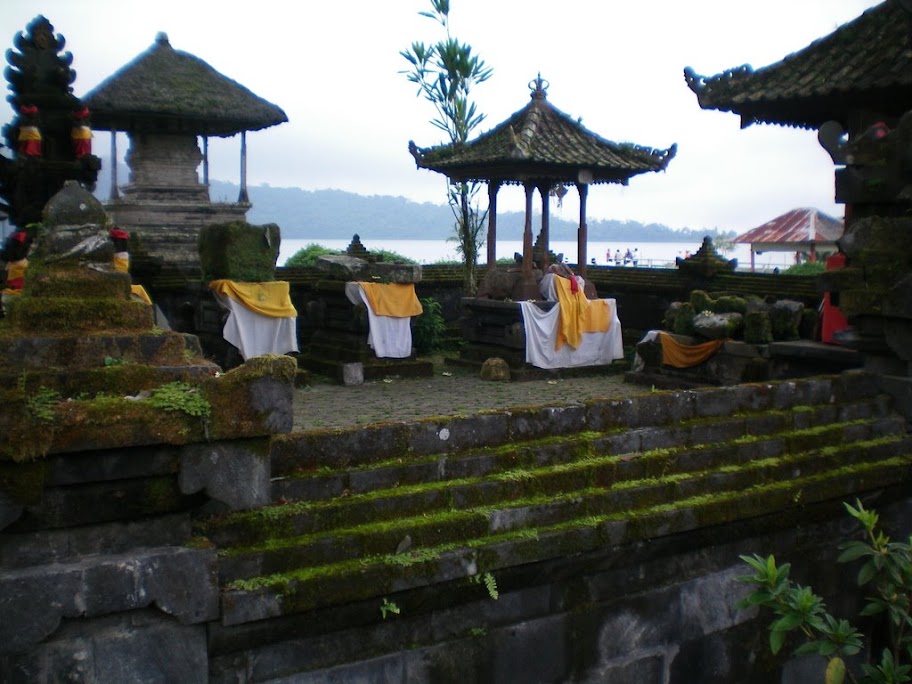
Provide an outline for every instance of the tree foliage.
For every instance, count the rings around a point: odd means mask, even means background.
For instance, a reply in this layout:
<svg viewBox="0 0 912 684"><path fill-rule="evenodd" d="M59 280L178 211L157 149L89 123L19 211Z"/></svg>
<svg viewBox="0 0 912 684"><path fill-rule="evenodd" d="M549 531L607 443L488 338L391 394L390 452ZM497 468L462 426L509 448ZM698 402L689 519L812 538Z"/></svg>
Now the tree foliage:
<svg viewBox="0 0 912 684"><path fill-rule="evenodd" d="M444 38L430 44L415 40L409 48L400 52L411 66L403 72L409 81L418 86L418 95L432 104L437 114L430 122L444 133L450 144L466 143L470 134L485 118L470 97L473 87L487 80L493 72L473 51L471 46L460 41L451 35L449 23L450 0L430 0L432 11L418 13L439 23L445 34ZM448 201L455 219L455 239L465 267L464 286L468 295L475 295L478 252L484 243L482 231L487 211L481 211L477 202L479 183L449 181Z"/></svg>
<svg viewBox="0 0 912 684"><path fill-rule="evenodd" d="M826 684L842 684L845 680L867 684L891 684L912 681L912 613L912 538L905 542L893 542L877 528L878 514L865 509L857 500L855 506L844 504L849 514L858 520L863 529L864 539L851 541L841 546L840 562L863 561L857 576L857 584L869 592L859 616L882 616L888 626L887 645L878 653L868 644L869 662L861 663L856 673L845 660L859 655L865 648L865 635L846 620L830 615L821 597L789 578L790 564L777 565L774 556L744 555L740 557L754 573L739 577L739 581L754 585L757 589L736 605L742 609L758 606L771 610L777 616L769 626L769 645L773 654L779 653L790 633L797 632L804 641L794 651L795 655L819 655L828 659L824 680Z"/></svg>

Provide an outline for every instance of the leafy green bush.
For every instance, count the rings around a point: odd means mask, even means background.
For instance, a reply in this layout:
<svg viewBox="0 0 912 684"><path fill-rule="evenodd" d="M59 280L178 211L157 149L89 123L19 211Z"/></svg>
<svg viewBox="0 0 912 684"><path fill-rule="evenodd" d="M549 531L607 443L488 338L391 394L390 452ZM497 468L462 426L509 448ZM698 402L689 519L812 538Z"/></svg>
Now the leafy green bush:
<svg viewBox="0 0 912 684"><path fill-rule="evenodd" d="M413 343L418 354L428 354L441 348L446 327L440 302L432 297L421 299L423 313L414 319L413 326Z"/></svg>
<svg viewBox="0 0 912 684"><path fill-rule="evenodd" d="M166 411L179 411L191 416L208 417L211 411L211 406L206 398L202 394L198 388L181 381L176 381L161 386L152 390L151 395L147 400L151 405Z"/></svg>
<svg viewBox="0 0 912 684"><path fill-rule="evenodd" d="M816 275L825 271L826 267L825 262L821 260L822 261L810 262L806 262L799 264L795 264L786 269L782 274L787 275Z"/></svg>
<svg viewBox="0 0 912 684"><path fill-rule="evenodd" d="M377 257L378 260L387 263L398 263L409 264L416 265L418 262L410 258L389 250L381 249L376 250L371 250L371 254Z"/></svg>
<svg viewBox="0 0 912 684"><path fill-rule="evenodd" d="M845 620L833 617L827 610L822 598L789 578L790 564L777 565L773 556L739 556L755 573L739 577L738 581L754 585L756 590L736 605L741 609L757 606L771 610L778 617L769 625L769 644L773 655L781 650L789 633L798 632L805 641L793 651L795 655L818 655L828 658L825 684L841 684L845 681L882 684L912 681L912 613L909 608L912 597L912 537L906 542L893 542L877 528L878 516L876 512L866 511L858 500L855 507L844 503L849 514L861 523L865 540L854 540L842 545L838 562L865 561L858 572L857 585L868 587L868 596L859 616L882 616L888 624L888 644L879 655L879 662L860 664L861 678L842 659L863 652L865 635Z"/></svg>
<svg viewBox="0 0 912 684"><path fill-rule="evenodd" d="M313 267L318 258L327 255L343 255L346 251L330 249L316 243L310 243L287 259L285 263L285 267ZM370 251L379 261L387 263L394 263L417 264L418 262L393 251L382 249Z"/></svg>
<svg viewBox="0 0 912 684"><path fill-rule="evenodd" d="M61 395L55 390L42 386L31 396L25 401L32 419L39 422L50 423L54 421L55 417L55 407L62 399Z"/></svg>
<svg viewBox="0 0 912 684"><path fill-rule="evenodd" d="M287 259L285 263L285 267L312 267L319 257L327 255L339 255L343 253L338 250L332 250L315 243L310 243Z"/></svg>

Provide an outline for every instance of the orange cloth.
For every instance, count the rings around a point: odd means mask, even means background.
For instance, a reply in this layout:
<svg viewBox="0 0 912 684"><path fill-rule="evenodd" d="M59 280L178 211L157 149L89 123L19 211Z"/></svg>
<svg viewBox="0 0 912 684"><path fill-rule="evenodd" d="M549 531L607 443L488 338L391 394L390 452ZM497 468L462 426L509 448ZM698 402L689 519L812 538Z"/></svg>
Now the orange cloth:
<svg viewBox="0 0 912 684"><path fill-rule="evenodd" d="M611 323L610 308L606 300L588 300L580 287L573 288L575 281L562 277L556 277L554 283L560 309L559 329L555 342L555 350L560 349L565 342L574 349L578 348L581 342L582 333L591 332L608 332Z"/></svg>
<svg viewBox="0 0 912 684"><path fill-rule="evenodd" d="M230 297L241 303L249 309L262 315L278 318L297 317L297 312L290 299L289 292L289 283L285 281L275 281L254 283L248 282L237 282L225 279L221 279L209 282L209 287L218 294Z"/></svg>
<svg viewBox="0 0 912 684"><path fill-rule="evenodd" d="M416 295L414 283L394 283L386 284L358 281L375 315L405 318L420 315L424 311Z"/></svg>
<svg viewBox="0 0 912 684"><path fill-rule="evenodd" d="M662 331L660 338L662 349L662 364L682 368L692 367L701 363L715 354L724 345L724 340L715 340L695 345L686 345L679 342L672 336Z"/></svg>

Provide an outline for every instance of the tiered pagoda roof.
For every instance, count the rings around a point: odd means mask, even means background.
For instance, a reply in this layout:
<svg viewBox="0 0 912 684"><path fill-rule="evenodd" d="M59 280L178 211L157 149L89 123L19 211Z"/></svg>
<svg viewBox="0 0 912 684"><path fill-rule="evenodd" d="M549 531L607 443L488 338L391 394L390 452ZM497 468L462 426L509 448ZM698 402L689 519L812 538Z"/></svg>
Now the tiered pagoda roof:
<svg viewBox="0 0 912 684"><path fill-rule="evenodd" d="M912 4L906 0L886 0L821 39L771 65L755 70L749 65L734 68L712 77L698 76L689 66L684 72L687 83L697 96L701 108L732 112L740 115L742 128L754 123L769 123L807 128L819 128L825 121L838 120L847 130L851 125L851 112L862 110L878 112L882 116L899 116L912 107Z"/></svg>
<svg viewBox="0 0 912 684"><path fill-rule="evenodd" d="M258 130L289 121L281 108L257 96L245 87L220 73L196 56L172 48L165 33L160 33L152 46L103 82L82 99L92 112L92 125L94 129L128 131L146 130L169 131L226 137L248 130Z"/></svg>
<svg viewBox="0 0 912 684"><path fill-rule="evenodd" d="M530 102L499 125L470 142L419 148L411 141L409 148L419 167L443 173L453 180L472 181L499 181L510 183L525 181L578 182L583 171L587 183L618 183L626 185L630 177L646 172L663 170L675 155L676 144L663 151L627 143L616 143L605 139L583 127L580 122L548 103L543 81L539 78L535 82Z"/></svg>

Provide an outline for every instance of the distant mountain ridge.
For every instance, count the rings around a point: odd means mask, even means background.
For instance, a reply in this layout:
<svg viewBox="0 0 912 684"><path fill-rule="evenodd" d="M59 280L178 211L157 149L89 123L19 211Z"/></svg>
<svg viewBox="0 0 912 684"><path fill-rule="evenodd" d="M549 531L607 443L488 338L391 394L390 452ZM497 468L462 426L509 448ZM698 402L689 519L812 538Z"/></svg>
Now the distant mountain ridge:
<svg viewBox="0 0 912 684"><path fill-rule="evenodd" d="M402 197L376 195L366 196L339 190L309 190L262 185L247 187L252 206L247 218L253 224L276 223L281 227L283 238L294 239L310 238L349 239L356 233L365 239L446 239L452 236L454 219L448 205L415 202ZM658 223L645 224L635 221L591 220L588 225L589 239L593 241L648 242L701 242L704 236L731 238L737 234L733 231L674 229ZM525 219L521 212L504 212L497 215L498 234L521 235ZM551 240L575 240L578 228L577 223L552 216L550 226ZM210 197L215 201L236 201L240 186L227 182L210 180Z"/></svg>
<svg viewBox="0 0 912 684"><path fill-rule="evenodd" d="M247 220L254 224L274 223L280 226L284 239L334 239L349 240L356 233L367 239L420 239L443 240L452 237L454 218L447 204L418 203L399 196L376 195L366 196L336 189L306 190L298 187L248 186L248 194L252 205ZM675 229L656 223L643 224L636 221L590 220L588 227L589 239L593 241L626 242L700 242L705 235L726 238L734 237L736 233L713 230ZM521 212L502 212L497 215L498 234L521 236L525 219ZM239 184L210 179L210 198L215 202L235 202L239 194ZM552 215L550 227L551 240L576 240L578 224ZM106 199L109 195L109 179L103 174L99 178L96 196Z"/></svg>

